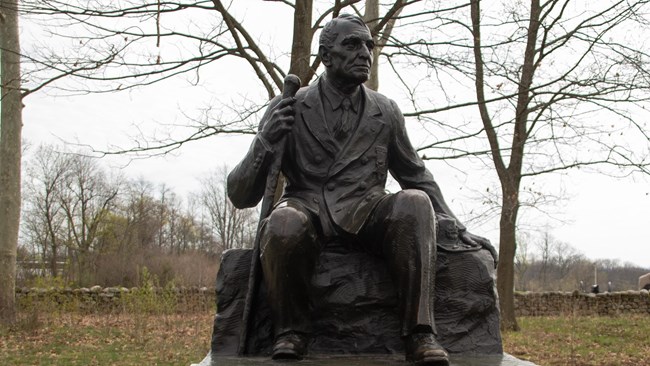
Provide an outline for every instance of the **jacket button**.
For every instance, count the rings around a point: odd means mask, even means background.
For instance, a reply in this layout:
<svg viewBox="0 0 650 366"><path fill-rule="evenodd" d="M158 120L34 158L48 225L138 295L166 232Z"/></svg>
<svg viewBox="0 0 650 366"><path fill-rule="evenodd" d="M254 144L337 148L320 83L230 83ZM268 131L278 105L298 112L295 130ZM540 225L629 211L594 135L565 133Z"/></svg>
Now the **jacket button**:
<svg viewBox="0 0 650 366"><path fill-rule="evenodd" d="M321 160L323 160L321 155L316 155L314 158L315 162L319 164L323 161Z"/></svg>
<svg viewBox="0 0 650 366"><path fill-rule="evenodd" d="M320 202L318 198L314 197L313 200L314 203L319 204Z"/></svg>
<svg viewBox="0 0 650 366"><path fill-rule="evenodd" d="M363 156L360 161L362 165L364 165L368 163L369 159L365 156Z"/></svg>
<svg viewBox="0 0 650 366"><path fill-rule="evenodd" d="M368 185L364 182L363 182L359 184L358 189L362 191L365 190L366 190L367 186Z"/></svg>
<svg viewBox="0 0 650 366"><path fill-rule="evenodd" d="M327 189L330 191L333 191L334 190L336 186L334 182L329 182L327 185Z"/></svg>

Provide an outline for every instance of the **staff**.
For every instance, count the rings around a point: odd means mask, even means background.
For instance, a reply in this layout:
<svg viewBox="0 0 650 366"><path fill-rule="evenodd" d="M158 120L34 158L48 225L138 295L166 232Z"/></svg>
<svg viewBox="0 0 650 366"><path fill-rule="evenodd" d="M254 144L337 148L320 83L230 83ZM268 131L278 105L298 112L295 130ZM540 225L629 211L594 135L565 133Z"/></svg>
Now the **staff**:
<svg viewBox="0 0 650 366"><path fill-rule="evenodd" d="M246 347L248 335L248 331L251 325L251 315L255 294L257 290L259 280L258 280L260 269L259 257L260 253L260 231L263 220L267 218L271 212L274 203L275 193L278 188L279 178L284 150L285 149L279 148L270 169L266 184L265 193L263 198L257 232L253 248L247 292L242 317L242 330L240 334L239 343L238 354L243 355L246 351ZM302 84L300 78L292 74L288 74L284 80L282 95L282 99L293 98ZM283 138L277 146L282 147L285 138Z"/></svg>

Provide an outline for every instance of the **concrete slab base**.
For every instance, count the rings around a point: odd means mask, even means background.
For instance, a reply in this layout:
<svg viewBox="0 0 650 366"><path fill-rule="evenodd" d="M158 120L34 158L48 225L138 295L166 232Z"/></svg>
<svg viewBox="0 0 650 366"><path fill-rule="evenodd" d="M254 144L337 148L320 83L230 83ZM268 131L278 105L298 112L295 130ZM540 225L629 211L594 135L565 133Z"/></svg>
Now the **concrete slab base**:
<svg viewBox="0 0 650 366"><path fill-rule="evenodd" d="M279 362L270 360L268 357L220 357L213 359L209 353L202 362L198 364L193 364L190 366L257 366L264 365L323 366L378 366L401 365L406 366L412 364L405 361L403 356L395 355L344 356L324 355L323 356L315 355L298 362ZM501 355L450 355L451 366L538 366L530 362L521 360L507 354Z"/></svg>

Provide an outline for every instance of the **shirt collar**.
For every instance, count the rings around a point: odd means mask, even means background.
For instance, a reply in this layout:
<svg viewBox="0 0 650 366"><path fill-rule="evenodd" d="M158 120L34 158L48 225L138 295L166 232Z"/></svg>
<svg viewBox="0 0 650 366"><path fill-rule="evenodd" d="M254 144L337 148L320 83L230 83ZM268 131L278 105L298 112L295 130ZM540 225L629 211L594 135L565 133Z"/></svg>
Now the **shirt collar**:
<svg viewBox="0 0 650 366"><path fill-rule="evenodd" d="M361 86L358 87L353 93L348 95L344 94L335 88L328 80L325 73L321 78L322 82L319 84L322 86L321 91L332 107L333 110L337 110L340 108L343 101L346 97L350 98L351 103L351 107L354 113L358 113L360 94L361 96Z"/></svg>

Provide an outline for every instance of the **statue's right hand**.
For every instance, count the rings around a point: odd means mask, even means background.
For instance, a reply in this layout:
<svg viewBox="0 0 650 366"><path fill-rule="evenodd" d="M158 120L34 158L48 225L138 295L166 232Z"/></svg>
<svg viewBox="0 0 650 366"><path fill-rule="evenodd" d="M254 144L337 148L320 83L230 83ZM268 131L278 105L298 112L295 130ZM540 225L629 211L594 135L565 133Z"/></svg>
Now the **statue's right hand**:
<svg viewBox="0 0 650 366"><path fill-rule="evenodd" d="M297 99L293 98L284 98L275 106L268 119L264 124L260 132L263 138L270 143L274 144L280 140L284 135L290 131L295 120L293 105Z"/></svg>

